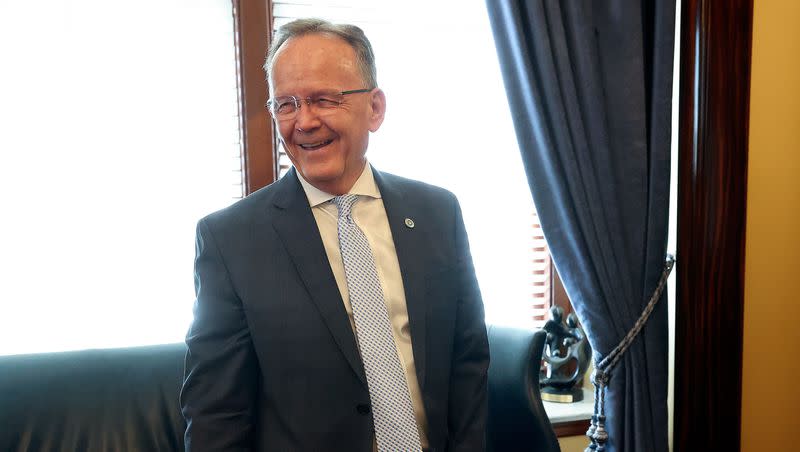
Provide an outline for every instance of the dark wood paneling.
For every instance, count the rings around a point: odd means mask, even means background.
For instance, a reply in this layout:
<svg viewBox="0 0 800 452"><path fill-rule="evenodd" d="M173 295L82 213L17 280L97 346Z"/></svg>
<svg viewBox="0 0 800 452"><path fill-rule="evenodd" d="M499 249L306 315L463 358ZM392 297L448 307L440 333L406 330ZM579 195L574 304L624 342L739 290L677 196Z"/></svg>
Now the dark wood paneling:
<svg viewBox="0 0 800 452"><path fill-rule="evenodd" d="M234 18L238 65L241 128L243 141L243 159L246 195L276 180L276 167L273 146L273 123L264 105L268 97L268 87L262 67L272 34L271 0L233 0L234 10Z"/></svg>
<svg viewBox="0 0 800 452"><path fill-rule="evenodd" d="M752 11L752 0L684 0L682 4L680 90L679 164L678 186L678 249L676 327L674 450L679 452L719 450L738 451L740 446L742 341L744 296L743 290L746 192Z"/></svg>
<svg viewBox="0 0 800 452"><path fill-rule="evenodd" d="M590 425L590 420L580 420L565 422L554 423L552 426L557 437L562 438L560 437L580 436L585 435ZM587 437L587 445L589 444L589 440Z"/></svg>

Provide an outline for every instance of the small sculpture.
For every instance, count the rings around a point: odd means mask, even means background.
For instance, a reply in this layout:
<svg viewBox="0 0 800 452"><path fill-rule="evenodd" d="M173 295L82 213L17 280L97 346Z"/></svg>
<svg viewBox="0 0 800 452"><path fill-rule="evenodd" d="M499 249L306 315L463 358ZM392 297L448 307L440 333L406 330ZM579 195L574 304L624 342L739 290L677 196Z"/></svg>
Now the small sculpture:
<svg viewBox="0 0 800 452"><path fill-rule="evenodd" d="M578 324L577 318L573 312L567 316L566 326L563 322L563 308L556 306L550 308L551 319L546 322L543 328L547 333L545 348L543 352L544 365L540 371L541 400L565 403L576 402L582 400L583 396L582 390L578 384L588 368L592 352L584 331Z"/></svg>

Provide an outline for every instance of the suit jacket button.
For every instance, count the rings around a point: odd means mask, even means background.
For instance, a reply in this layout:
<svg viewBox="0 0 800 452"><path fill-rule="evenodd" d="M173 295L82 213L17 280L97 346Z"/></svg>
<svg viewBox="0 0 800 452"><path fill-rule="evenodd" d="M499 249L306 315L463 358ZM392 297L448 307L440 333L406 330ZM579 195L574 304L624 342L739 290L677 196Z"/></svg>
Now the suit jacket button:
<svg viewBox="0 0 800 452"><path fill-rule="evenodd" d="M370 411L370 405L368 404L358 404L356 408L358 413L364 415L368 414Z"/></svg>

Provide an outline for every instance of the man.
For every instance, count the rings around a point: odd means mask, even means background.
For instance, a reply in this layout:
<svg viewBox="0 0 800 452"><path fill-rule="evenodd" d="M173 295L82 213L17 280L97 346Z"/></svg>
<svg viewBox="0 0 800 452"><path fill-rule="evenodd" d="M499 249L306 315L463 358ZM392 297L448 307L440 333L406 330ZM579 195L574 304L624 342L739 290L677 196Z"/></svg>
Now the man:
<svg viewBox="0 0 800 452"><path fill-rule="evenodd" d="M193 451L251 450L268 451L484 451L487 402L486 377L489 357L482 305L460 209L454 196L445 190L376 171L365 160L369 134L380 129L387 102L378 86L371 44L358 27L302 19L279 28L265 64L271 95L268 105L293 168L283 179L198 222L195 273L196 294L195 317L186 340L188 349L181 405L187 422L186 449Z"/></svg>

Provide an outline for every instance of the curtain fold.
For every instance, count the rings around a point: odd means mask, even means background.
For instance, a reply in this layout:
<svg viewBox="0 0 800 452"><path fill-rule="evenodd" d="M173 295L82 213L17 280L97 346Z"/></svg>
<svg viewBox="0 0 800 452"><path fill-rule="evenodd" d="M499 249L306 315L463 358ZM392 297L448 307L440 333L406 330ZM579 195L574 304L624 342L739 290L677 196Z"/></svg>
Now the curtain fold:
<svg viewBox="0 0 800 452"><path fill-rule="evenodd" d="M486 0L518 141L532 194L553 259L598 360L607 355L632 328L655 289L663 269L667 242L670 157L670 136L675 0L632 1L628 0ZM606 451L667 451L667 304L662 298L645 327L612 372L605 403L609 440Z"/></svg>

